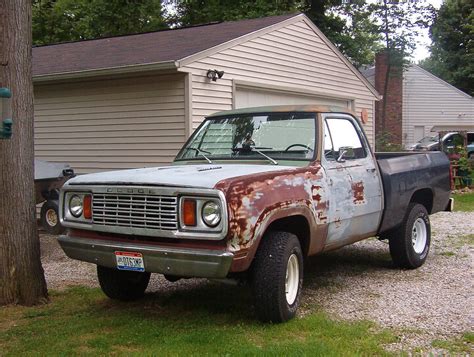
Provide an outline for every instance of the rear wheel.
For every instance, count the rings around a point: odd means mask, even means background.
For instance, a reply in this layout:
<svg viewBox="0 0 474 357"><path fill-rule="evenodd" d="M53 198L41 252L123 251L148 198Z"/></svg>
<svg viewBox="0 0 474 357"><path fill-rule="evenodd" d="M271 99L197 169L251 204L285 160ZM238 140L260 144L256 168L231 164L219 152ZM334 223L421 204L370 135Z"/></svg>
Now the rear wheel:
<svg viewBox="0 0 474 357"><path fill-rule="evenodd" d="M294 317L298 308L300 299L303 277L303 256L300 244L297 237L292 234L284 232L270 232L265 235L254 260L252 283L256 312L260 320L267 322L284 322Z"/></svg>
<svg viewBox="0 0 474 357"><path fill-rule="evenodd" d="M118 269L105 267L101 266L97 266L98 279L102 290L109 298L124 301L131 301L136 300L144 296L144 293L148 285L150 277L150 273L144 272L123 271Z"/></svg>
<svg viewBox="0 0 474 357"><path fill-rule="evenodd" d="M40 218L41 225L47 233L55 235L60 234L64 232L64 228L61 224L59 218L59 206L58 201L54 200L47 200L43 205L41 209Z"/></svg>
<svg viewBox="0 0 474 357"><path fill-rule="evenodd" d="M402 225L390 234L389 239L390 252L392 259L397 266L403 268L412 269L417 268L424 264L429 252L431 237L431 232L429 216L427 210L422 204L412 203L409 206Z"/></svg>

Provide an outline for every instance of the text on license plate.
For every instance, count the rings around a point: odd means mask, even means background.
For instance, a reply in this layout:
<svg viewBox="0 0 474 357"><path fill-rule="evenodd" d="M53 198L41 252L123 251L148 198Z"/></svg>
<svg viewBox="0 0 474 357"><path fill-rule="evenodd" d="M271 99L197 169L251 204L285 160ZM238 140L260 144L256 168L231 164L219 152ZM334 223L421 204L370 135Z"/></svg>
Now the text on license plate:
<svg viewBox="0 0 474 357"><path fill-rule="evenodd" d="M145 271L143 257L141 253L131 252L126 252L116 251L115 254L117 266L118 270L125 270L143 272Z"/></svg>

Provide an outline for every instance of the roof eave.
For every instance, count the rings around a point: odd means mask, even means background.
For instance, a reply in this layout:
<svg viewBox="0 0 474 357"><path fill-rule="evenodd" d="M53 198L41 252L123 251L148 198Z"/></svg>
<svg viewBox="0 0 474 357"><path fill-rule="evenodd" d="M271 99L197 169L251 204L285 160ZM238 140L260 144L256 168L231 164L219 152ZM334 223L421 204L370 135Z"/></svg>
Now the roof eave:
<svg viewBox="0 0 474 357"><path fill-rule="evenodd" d="M163 62L140 64L136 64L121 66L105 68L84 70L64 72L40 75L33 75L33 82L36 83L53 81L69 79L84 78L103 76L150 71L177 69L180 64L176 61L167 61Z"/></svg>

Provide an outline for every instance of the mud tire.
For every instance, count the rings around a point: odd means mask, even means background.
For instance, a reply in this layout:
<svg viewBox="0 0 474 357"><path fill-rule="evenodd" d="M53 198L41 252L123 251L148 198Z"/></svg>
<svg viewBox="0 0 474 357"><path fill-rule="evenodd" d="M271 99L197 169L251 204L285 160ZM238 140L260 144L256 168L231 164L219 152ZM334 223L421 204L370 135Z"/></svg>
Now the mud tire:
<svg viewBox="0 0 474 357"><path fill-rule="evenodd" d="M261 321L266 322L280 323L292 319L295 315L299 305L303 279L303 256L300 244L298 239L295 235L285 232L269 232L263 238L255 257L252 268L252 285L255 309L257 316ZM291 255L295 255L298 263L297 270L299 271L296 298L292 304L287 303L287 298L285 284L289 259Z"/></svg>
<svg viewBox="0 0 474 357"><path fill-rule="evenodd" d="M428 255L430 246L431 236L431 231L429 215L426 209L423 205L415 203L411 203L408 207L405 217L400 227L389 234L389 240L390 254L395 265L400 268L411 269L417 268L423 265ZM424 222L426 230L426 242L423 249L417 253L412 240L414 227L417 221L420 222Z"/></svg>
<svg viewBox="0 0 474 357"><path fill-rule="evenodd" d="M97 266L97 272L98 278L102 291L111 299L123 301L133 301L142 298L149 282L150 277L150 273L144 272L122 271L114 268L110 268L101 266Z"/></svg>

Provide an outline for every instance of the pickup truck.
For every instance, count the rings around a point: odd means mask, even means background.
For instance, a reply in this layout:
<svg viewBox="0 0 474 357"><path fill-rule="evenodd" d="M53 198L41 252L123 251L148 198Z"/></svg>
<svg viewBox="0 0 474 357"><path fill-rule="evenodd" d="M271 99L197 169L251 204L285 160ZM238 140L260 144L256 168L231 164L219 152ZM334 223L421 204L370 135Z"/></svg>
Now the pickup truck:
<svg viewBox="0 0 474 357"><path fill-rule="evenodd" d="M66 183L60 192L60 218L68 233L59 237L59 242L68 257L96 264L99 283L104 293L112 299L133 300L143 296L152 273L161 273L170 281L194 277L248 281L253 291L255 314L263 321L282 322L293 318L299 305L303 279L303 263L307 257L341 247L374 236L388 240L391 256L396 267L412 269L421 266L426 260L430 246L430 214L447 209L450 203L449 162L444 153L436 152L414 153L373 153L361 125L354 115L346 109L308 105L251 108L217 113L206 118L186 143L170 166L97 173L75 177Z"/></svg>

